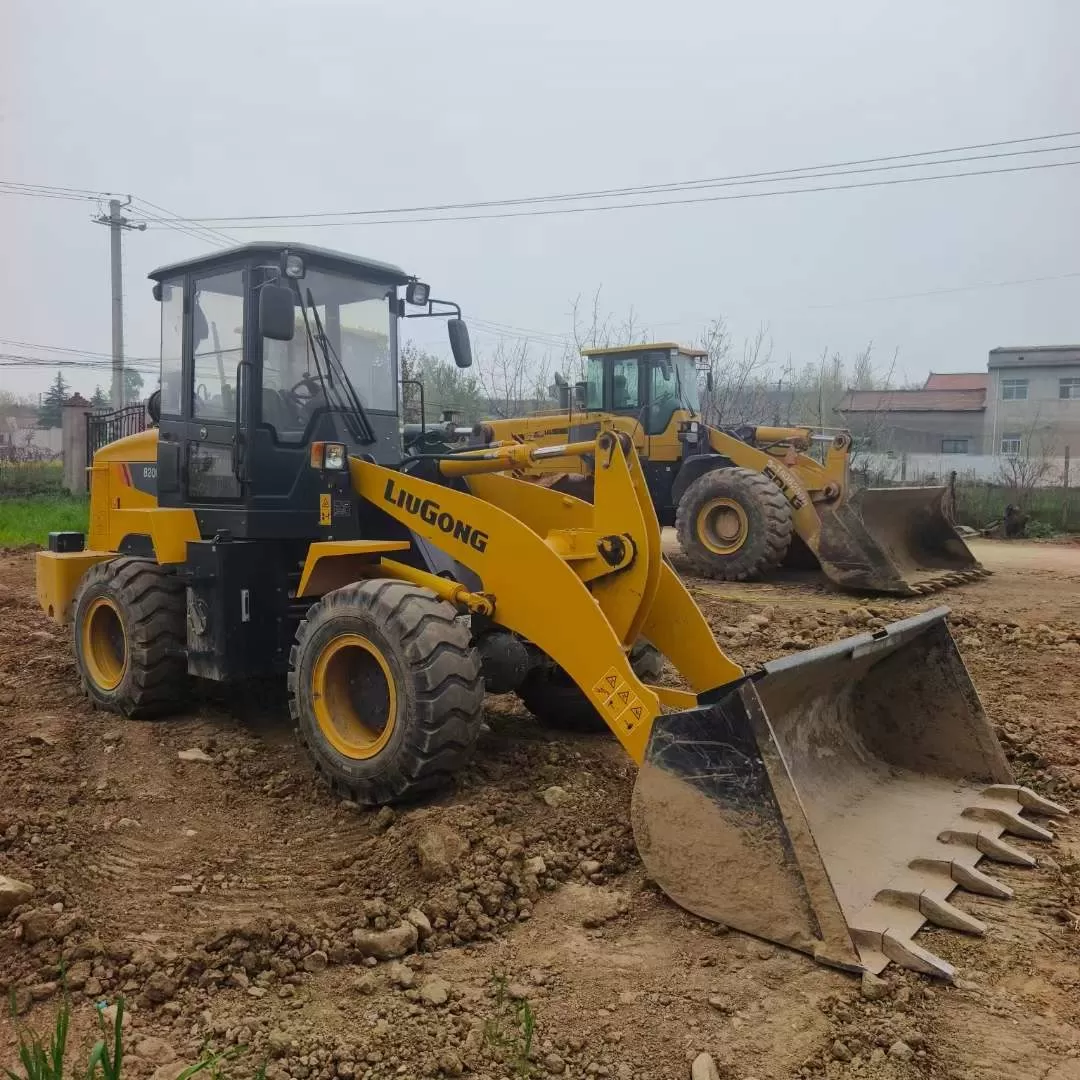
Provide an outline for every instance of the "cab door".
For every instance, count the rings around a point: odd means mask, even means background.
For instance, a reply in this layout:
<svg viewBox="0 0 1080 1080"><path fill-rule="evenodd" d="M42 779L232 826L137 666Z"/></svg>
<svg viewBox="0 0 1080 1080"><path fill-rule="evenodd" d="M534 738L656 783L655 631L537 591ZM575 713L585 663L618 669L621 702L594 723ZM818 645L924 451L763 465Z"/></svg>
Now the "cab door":
<svg viewBox="0 0 1080 1080"><path fill-rule="evenodd" d="M608 408L621 419L617 426L631 436L639 454L644 455L647 448L647 438L644 422L647 402L644 395L645 384L642 378L642 365L640 355L634 353L623 355L614 355L609 360L610 366L606 380Z"/></svg>
<svg viewBox="0 0 1080 1080"><path fill-rule="evenodd" d="M248 271L242 267L191 277L189 331L185 384L187 390L185 434L182 468L184 501L190 505L229 506L239 504L243 497L243 457L239 434L242 420L240 402Z"/></svg>

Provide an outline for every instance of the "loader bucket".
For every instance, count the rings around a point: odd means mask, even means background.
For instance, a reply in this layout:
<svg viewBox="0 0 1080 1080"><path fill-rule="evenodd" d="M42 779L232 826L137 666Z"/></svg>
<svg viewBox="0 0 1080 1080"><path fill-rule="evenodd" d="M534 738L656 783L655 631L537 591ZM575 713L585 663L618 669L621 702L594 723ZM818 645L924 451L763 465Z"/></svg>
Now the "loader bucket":
<svg viewBox="0 0 1080 1080"><path fill-rule="evenodd" d="M1005 899L1012 891L978 866L982 858L1030 866L1034 859L1002 838L1005 833L1031 840L1052 838L1029 814L1060 815L1065 810L1016 785L946 624L947 609L940 608L879 630L769 663L735 687L700 696L698 707L657 718L631 800L634 834L648 874L675 902L697 915L810 954L826 964L878 973L890 962L950 980L954 969L914 941L924 921L979 935L983 924L949 901L956 888Z"/></svg>
<svg viewBox="0 0 1080 1080"><path fill-rule="evenodd" d="M902 487L859 490L835 509L820 509L821 524L817 554L825 574L844 588L907 595L929 592L975 579L987 574L943 512L944 487Z"/></svg>

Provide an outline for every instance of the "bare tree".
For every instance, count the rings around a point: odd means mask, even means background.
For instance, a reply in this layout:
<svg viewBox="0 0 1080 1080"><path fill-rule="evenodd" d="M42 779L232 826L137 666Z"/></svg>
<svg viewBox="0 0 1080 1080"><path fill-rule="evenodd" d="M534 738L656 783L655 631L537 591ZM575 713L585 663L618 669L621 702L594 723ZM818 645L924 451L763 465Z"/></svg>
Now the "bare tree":
<svg viewBox="0 0 1080 1080"><path fill-rule="evenodd" d="M726 322L721 316L710 321L699 338L698 345L706 354L702 361L703 383L702 406L703 419L710 424L731 424L749 421L762 422L766 408L766 396L771 382L769 371L771 364L772 342L766 325L760 326L754 337L745 341L740 352L735 351Z"/></svg>
<svg viewBox="0 0 1080 1080"><path fill-rule="evenodd" d="M1009 489L1011 501L1026 511L1030 505L1034 489L1044 485L1052 478L1055 471L1055 445L1046 433L1046 429L1039 423L1039 412L1037 411L1029 426L1020 434L1020 447L1016 453L1004 455L998 467L996 481Z"/></svg>
<svg viewBox="0 0 1080 1080"><path fill-rule="evenodd" d="M541 356L535 353L529 339L500 337L492 351L477 355L475 368L478 381L491 411L500 418L512 417L539 410L551 404L550 381L550 357L546 351Z"/></svg>

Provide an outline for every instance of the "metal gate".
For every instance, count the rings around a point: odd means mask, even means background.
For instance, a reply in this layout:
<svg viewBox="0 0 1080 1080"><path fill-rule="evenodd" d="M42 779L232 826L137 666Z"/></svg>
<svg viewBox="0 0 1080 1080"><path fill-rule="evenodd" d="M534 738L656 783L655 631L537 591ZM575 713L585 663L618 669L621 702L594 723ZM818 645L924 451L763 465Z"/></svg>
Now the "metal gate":
<svg viewBox="0 0 1080 1080"><path fill-rule="evenodd" d="M147 420L144 403L139 402L111 412L90 414L87 426L87 463L92 464L94 455L98 449L122 437L142 432L146 428Z"/></svg>

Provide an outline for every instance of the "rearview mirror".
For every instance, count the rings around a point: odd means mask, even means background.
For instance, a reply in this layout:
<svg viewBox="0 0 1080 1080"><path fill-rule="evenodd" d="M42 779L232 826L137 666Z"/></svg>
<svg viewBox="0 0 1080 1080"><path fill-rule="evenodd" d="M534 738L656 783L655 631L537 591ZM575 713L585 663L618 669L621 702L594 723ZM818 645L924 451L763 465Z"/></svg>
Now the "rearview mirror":
<svg viewBox="0 0 1080 1080"><path fill-rule="evenodd" d="M260 334L265 338L282 341L291 341L295 333L294 293L289 287L271 284L265 284L260 288L258 314Z"/></svg>
<svg viewBox="0 0 1080 1080"><path fill-rule="evenodd" d="M707 391L711 393L714 389L714 378L713 373L711 370L706 373L706 385Z"/></svg>
<svg viewBox="0 0 1080 1080"><path fill-rule="evenodd" d="M579 382L574 385L574 401L575 407L582 410L586 408L587 400L587 384L584 382Z"/></svg>
<svg viewBox="0 0 1080 1080"><path fill-rule="evenodd" d="M454 318L447 321L448 333L451 350L456 365L462 369L470 367L473 361L469 334L467 324L461 318Z"/></svg>

